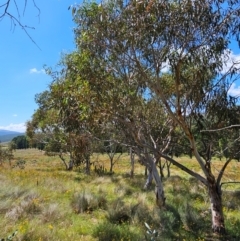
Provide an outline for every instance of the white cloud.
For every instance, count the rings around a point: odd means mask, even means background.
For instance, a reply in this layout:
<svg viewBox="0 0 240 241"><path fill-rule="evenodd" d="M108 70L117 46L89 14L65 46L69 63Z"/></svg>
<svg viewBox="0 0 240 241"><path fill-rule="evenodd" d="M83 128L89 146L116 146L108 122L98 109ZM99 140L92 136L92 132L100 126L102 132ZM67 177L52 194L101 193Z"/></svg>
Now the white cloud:
<svg viewBox="0 0 240 241"><path fill-rule="evenodd" d="M223 61L226 63L223 65L223 68L221 72L224 74L224 73L228 72L231 67L233 66L237 68L238 68L238 73L240 69L240 54L234 54L231 50L227 55L223 57Z"/></svg>
<svg viewBox="0 0 240 241"><path fill-rule="evenodd" d="M22 133L26 131L26 128L25 123L13 124L11 123L10 125L6 126L0 126L0 129L5 130L13 131L22 132Z"/></svg>
<svg viewBox="0 0 240 241"><path fill-rule="evenodd" d="M236 86L236 85L237 84L233 83L230 88L228 92L229 95L236 97L236 96L240 96L240 86Z"/></svg>
<svg viewBox="0 0 240 241"><path fill-rule="evenodd" d="M162 67L161 72L163 73L167 73L170 69L170 65L168 59L167 61L162 63Z"/></svg>
<svg viewBox="0 0 240 241"><path fill-rule="evenodd" d="M223 74L227 73L233 66L238 69L238 74L240 71L240 54L234 54L231 50L226 50L222 56L222 61L224 62L223 64L223 68L221 72ZM170 68L169 60L166 60L168 61L162 63L162 67L161 72L164 73L168 72Z"/></svg>
<svg viewBox="0 0 240 241"><path fill-rule="evenodd" d="M30 74L44 74L45 72L45 70L43 69L38 70L37 68L32 68L31 70L30 68L30 72L29 70Z"/></svg>
<svg viewBox="0 0 240 241"><path fill-rule="evenodd" d="M17 117L18 115L17 114L13 114L13 117Z"/></svg>

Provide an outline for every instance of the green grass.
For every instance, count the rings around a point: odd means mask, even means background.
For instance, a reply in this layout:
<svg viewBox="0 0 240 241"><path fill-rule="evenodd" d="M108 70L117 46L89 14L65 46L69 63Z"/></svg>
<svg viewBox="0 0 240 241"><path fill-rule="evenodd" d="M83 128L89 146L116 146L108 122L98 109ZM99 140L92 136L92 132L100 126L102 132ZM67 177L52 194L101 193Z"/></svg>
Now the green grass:
<svg viewBox="0 0 240 241"><path fill-rule="evenodd" d="M27 150L19 150L14 153L15 157L13 164L20 160L26 161L23 169L18 166L10 168L7 163L0 167L0 238L4 238L18 230L15 240L22 241L43 241L52 240L56 241L103 240L107 241L118 240L145 240L146 229L144 222L148 223L152 229L158 231L161 237L155 240L227 240L231 241L240 240L240 185L223 185L223 200L226 225L228 234L227 238L215 237L211 234L211 225L208 196L206 190L201 184L175 167L171 166L171 178L164 178L164 184L167 200L166 210L159 210L155 204L154 188L148 191L143 190L145 180L143 167L137 163L135 169L135 177L131 180L128 174L130 169L129 157L125 155L114 167L114 175L106 173L100 176L94 172L94 166L90 176L86 176L81 168L70 172L66 170L58 157L46 157L43 152L35 149ZM222 181L227 182L230 177L234 180L240 180L240 175L238 171L240 167L240 163L233 161L226 170L226 175ZM177 159L198 173L199 169L194 160L186 157ZM109 162L106 155L101 155L97 157L108 171L109 169ZM214 159L214 169L217 173L223 163Z"/></svg>

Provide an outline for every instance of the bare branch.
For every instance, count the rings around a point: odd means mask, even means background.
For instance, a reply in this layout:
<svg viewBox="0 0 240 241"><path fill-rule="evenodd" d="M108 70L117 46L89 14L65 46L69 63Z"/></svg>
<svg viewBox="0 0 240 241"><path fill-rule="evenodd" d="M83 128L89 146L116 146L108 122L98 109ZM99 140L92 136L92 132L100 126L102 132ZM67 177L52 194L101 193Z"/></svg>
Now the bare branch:
<svg viewBox="0 0 240 241"><path fill-rule="evenodd" d="M13 3L17 12L17 17L13 15L13 14L9 12L9 8L11 3L11 0L7 0L4 4L0 5L0 9L4 7L3 12L0 16L0 21L5 17L9 17L11 21L11 24L15 27L16 25L20 26L25 33L29 38L37 47L37 48L41 50L40 48L30 35L28 31L28 29L34 29L36 28L26 25L25 25L21 22L20 17L20 13L17 1L16 0L12 0ZM40 14L40 10L37 6L35 2L35 0L32 0L33 3L35 8L38 10L38 16L37 14L38 18ZM28 0L24 0L24 5L23 16L24 16Z"/></svg>
<svg viewBox="0 0 240 241"><path fill-rule="evenodd" d="M217 188L219 186L223 175L226 168L232 159L230 157L230 159L226 161L224 165L220 171L219 175L218 176L216 184L217 184Z"/></svg>
<svg viewBox="0 0 240 241"><path fill-rule="evenodd" d="M240 124L235 124L237 125L233 125L221 128L217 129L207 130L202 130L199 132L215 132L224 130L233 128L240 127Z"/></svg>
<svg viewBox="0 0 240 241"><path fill-rule="evenodd" d="M24 8L23 12L23 16L24 16L27 4L27 0L25 0Z"/></svg>
<svg viewBox="0 0 240 241"><path fill-rule="evenodd" d="M222 185L231 184L240 184L240 182L238 181L235 182L235 181L231 182L225 182L221 183L221 187Z"/></svg>
<svg viewBox="0 0 240 241"><path fill-rule="evenodd" d="M18 16L18 19L20 19L20 15L18 6L16 2L16 0L14 0L14 4L16 8Z"/></svg>
<svg viewBox="0 0 240 241"><path fill-rule="evenodd" d="M167 155L163 154L164 153L159 153L159 155L167 160L171 163L176 166L190 175L194 177L198 180L200 181L207 186L207 180L203 177L197 173L189 169L185 166L176 161Z"/></svg>

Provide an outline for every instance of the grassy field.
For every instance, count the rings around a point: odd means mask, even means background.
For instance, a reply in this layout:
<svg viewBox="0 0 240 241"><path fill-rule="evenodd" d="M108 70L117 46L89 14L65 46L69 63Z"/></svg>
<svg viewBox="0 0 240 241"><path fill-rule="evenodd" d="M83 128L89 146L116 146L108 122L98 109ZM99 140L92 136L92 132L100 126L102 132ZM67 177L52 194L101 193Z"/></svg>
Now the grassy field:
<svg viewBox="0 0 240 241"><path fill-rule="evenodd" d="M89 240L112 241L128 240L132 241L150 240L150 236L145 237L147 229L144 224L145 222L149 224L152 230L158 231L158 237L153 240L187 240L234 240L240 240L240 184L223 184L223 196L225 220L227 231L227 237L216 237L211 234L211 225L208 195L204 186L175 167L171 166L171 178L164 178L164 184L167 200L167 206L165 210L159 210L155 204L154 189L144 192L143 187L145 180L144 167L136 163L134 179L131 179L128 174L130 169L129 156L125 155L114 167L114 174L111 175L107 173L101 176L94 172L93 167L90 176L85 175L81 168L70 172L65 170L63 165L58 157L46 157L43 152L35 149L27 150L19 150L14 153L15 159L11 164L16 167L9 167L7 161L0 169L0 238L5 238L17 230L18 232L13 240L26 241L85 241ZM240 181L240 163L233 161L228 167L222 182ZM101 155L92 157L92 161L97 161L108 170L109 162L107 156ZM199 171L194 160L182 156L179 161L184 163L193 170ZM214 170L217 174L223 163L218 160L213 160Z"/></svg>

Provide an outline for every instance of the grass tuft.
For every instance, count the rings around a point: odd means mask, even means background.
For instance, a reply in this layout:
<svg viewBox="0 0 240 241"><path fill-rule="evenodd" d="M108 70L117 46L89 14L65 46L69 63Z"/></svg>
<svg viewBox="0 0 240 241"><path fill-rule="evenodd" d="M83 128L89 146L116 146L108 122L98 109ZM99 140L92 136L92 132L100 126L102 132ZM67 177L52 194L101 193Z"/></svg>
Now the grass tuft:
<svg viewBox="0 0 240 241"><path fill-rule="evenodd" d="M72 206L73 208L75 213L82 213L86 212L89 213L97 209L105 209L107 201L103 195L96 195L92 193L88 192L88 193L84 191L85 192L78 193L73 196L72 202Z"/></svg>
<svg viewBox="0 0 240 241"><path fill-rule="evenodd" d="M138 241L142 240L142 235L137 232L133 230L131 230L130 226L126 225L118 225L111 223L107 222L103 222L96 227L93 233L93 235L96 239L97 237L99 241L112 241L116 240L127 241Z"/></svg>

